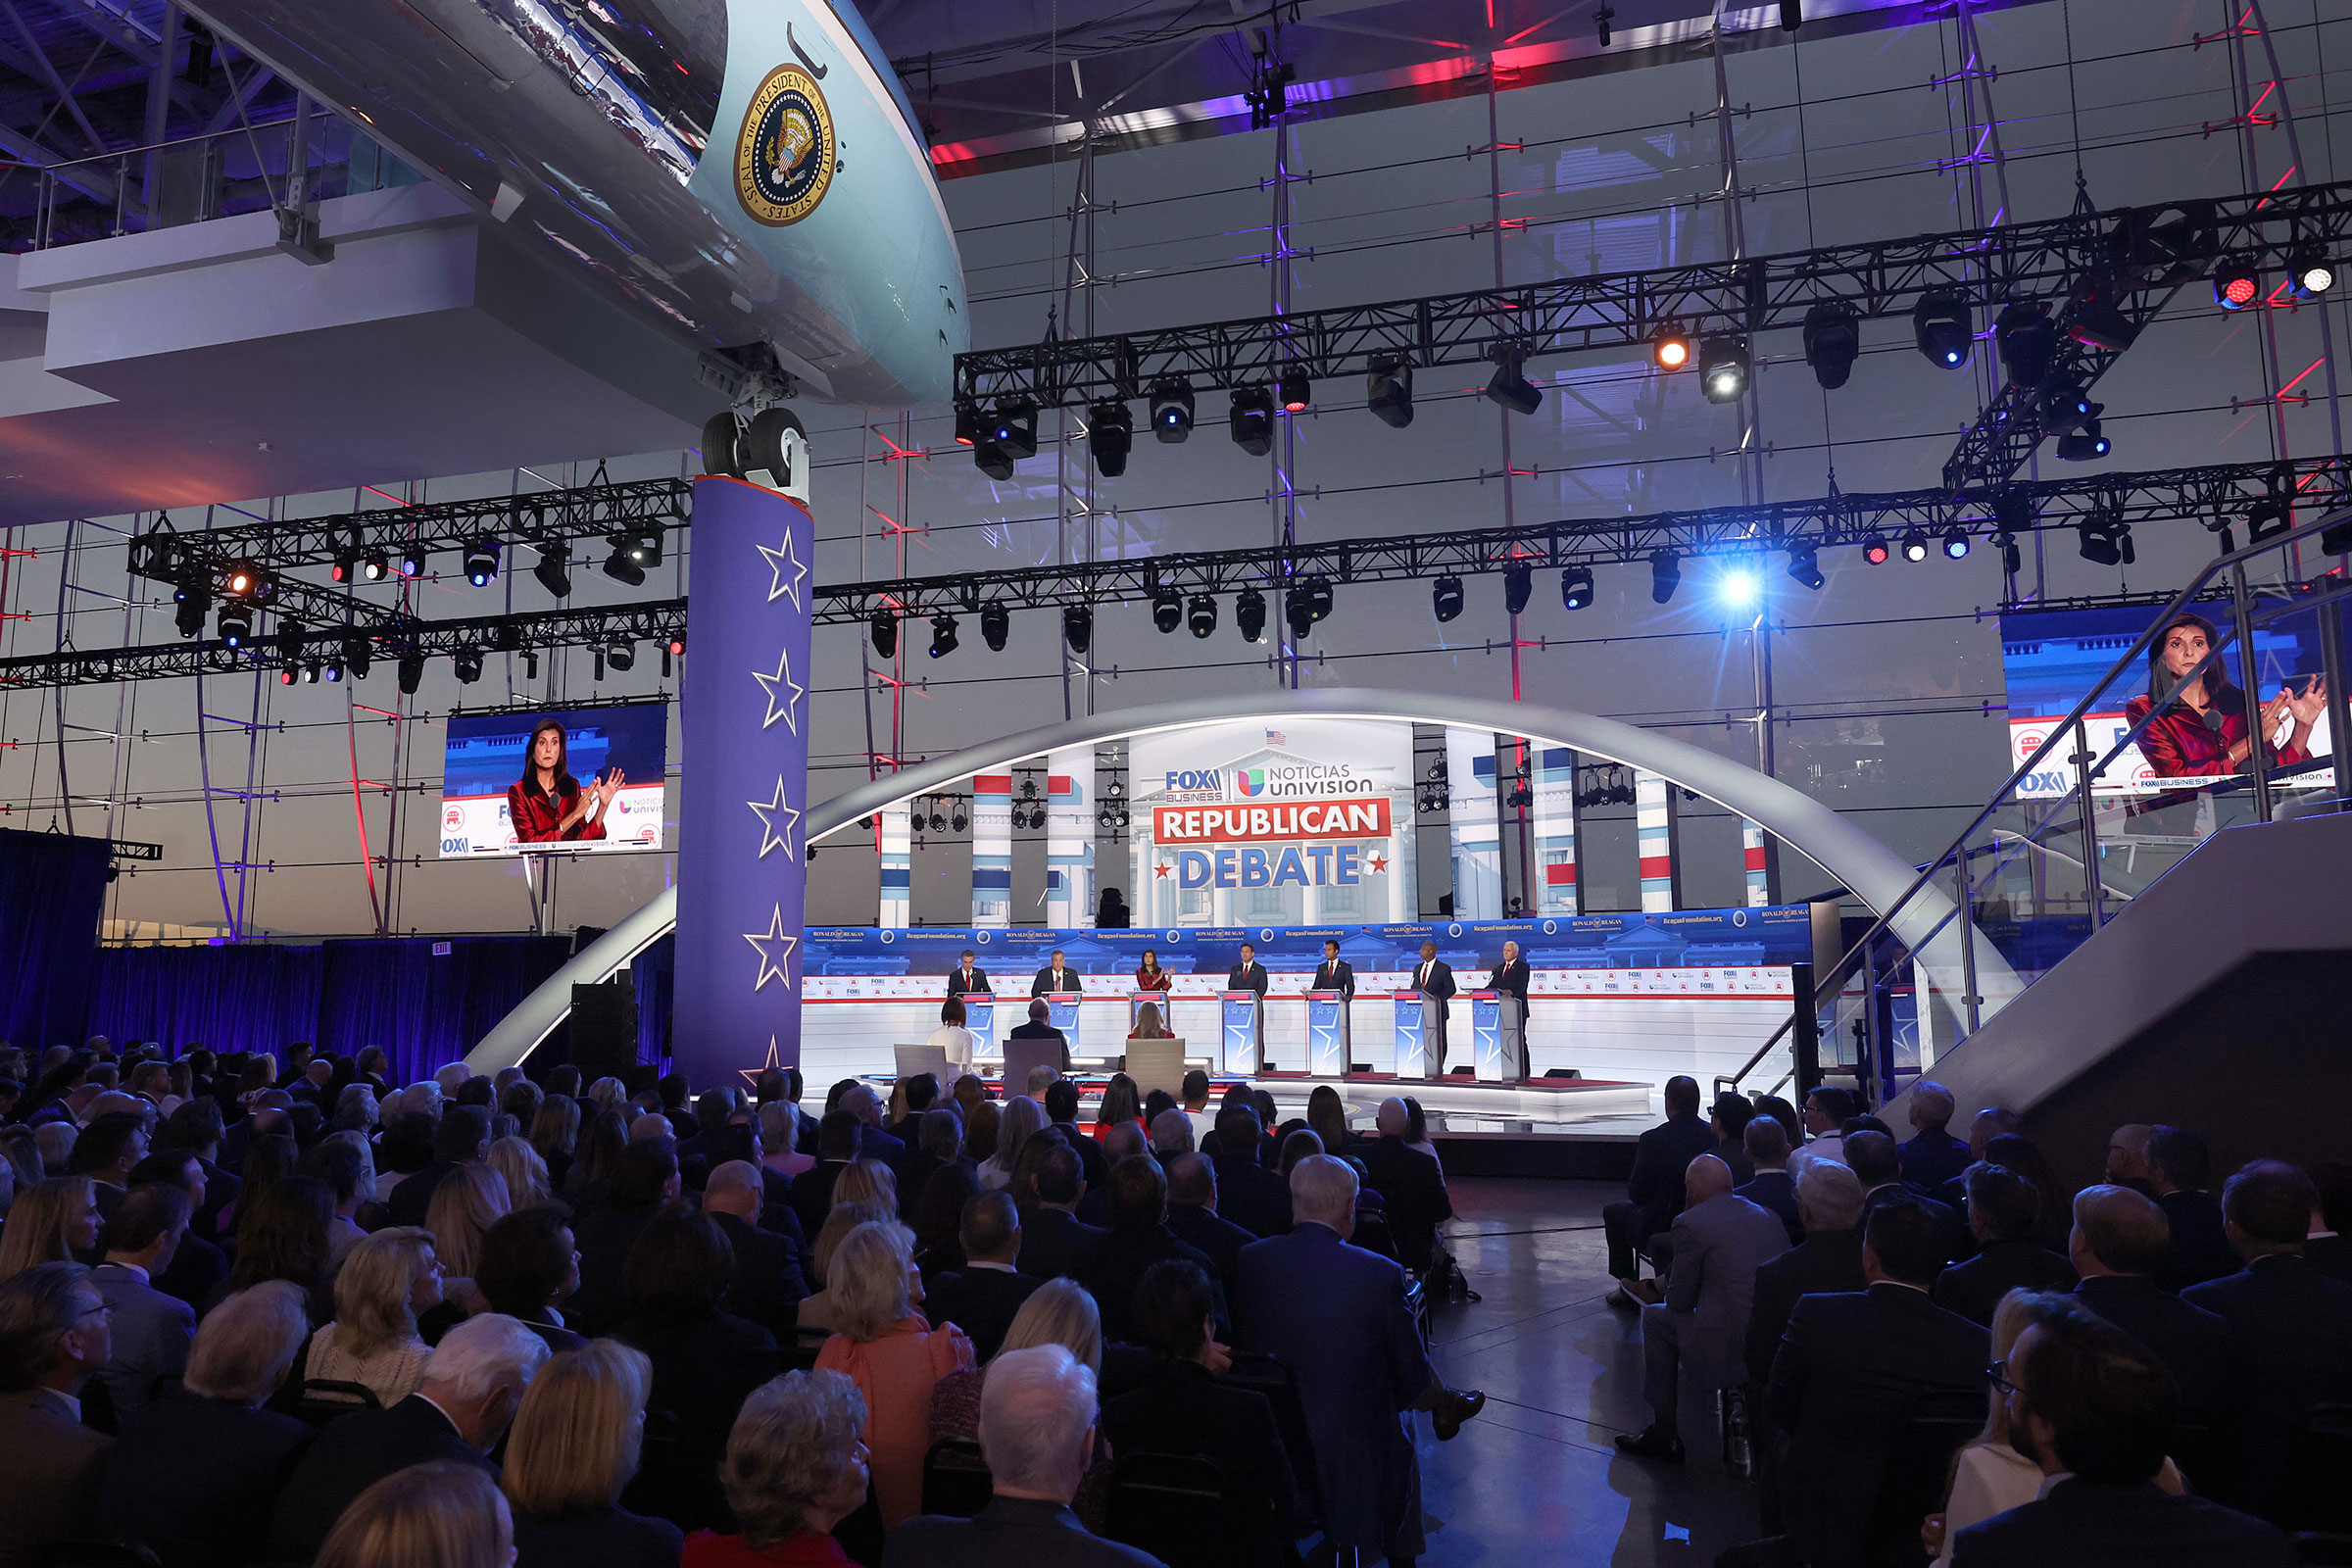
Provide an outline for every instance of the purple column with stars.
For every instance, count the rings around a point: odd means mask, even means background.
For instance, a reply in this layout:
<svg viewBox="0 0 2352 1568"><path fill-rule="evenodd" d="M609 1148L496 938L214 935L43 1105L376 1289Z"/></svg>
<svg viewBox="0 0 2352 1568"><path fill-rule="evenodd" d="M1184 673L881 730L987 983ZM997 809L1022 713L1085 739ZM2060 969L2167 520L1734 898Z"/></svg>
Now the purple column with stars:
<svg viewBox="0 0 2352 1568"><path fill-rule="evenodd" d="M806 864L803 827L808 777L812 517L791 498L743 480L704 476L694 486L689 647L681 686L681 756L672 1053L696 1092L738 1082L766 1065L799 1062Z"/></svg>

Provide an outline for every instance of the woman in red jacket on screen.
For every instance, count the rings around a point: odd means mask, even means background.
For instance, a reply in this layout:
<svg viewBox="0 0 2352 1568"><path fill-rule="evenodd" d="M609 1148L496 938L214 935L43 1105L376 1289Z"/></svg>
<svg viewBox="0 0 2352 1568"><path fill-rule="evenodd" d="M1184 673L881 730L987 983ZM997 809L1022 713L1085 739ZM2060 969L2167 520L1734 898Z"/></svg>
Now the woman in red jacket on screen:
<svg viewBox="0 0 2352 1568"><path fill-rule="evenodd" d="M2126 710L2127 722L2136 725L2156 709L2136 742L2151 769L2158 777L2213 777L2245 772L2256 737L2248 726L2246 694L2230 682L2218 659L2193 680L2182 680L2212 652L2217 640L2214 625L2198 614L2181 613L2150 649L2150 688L2148 694L2132 700ZM2309 743L2313 727L2328 704L2325 681L2314 675L2299 694L2287 686L2260 710L2259 722L2269 767L2290 767L2310 760ZM2272 741L2279 725L2291 716L2293 729L2283 745Z"/></svg>
<svg viewBox="0 0 2352 1568"><path fill-rule="evenodd" d="M568 771L566 733L562 723L552 718L541 721L532 732L521 778L509 789L509 816L518 842L533 843L603 840L606 836L604 817L624 781L621 768L611 768L606 779L583 788Z"/></svg>

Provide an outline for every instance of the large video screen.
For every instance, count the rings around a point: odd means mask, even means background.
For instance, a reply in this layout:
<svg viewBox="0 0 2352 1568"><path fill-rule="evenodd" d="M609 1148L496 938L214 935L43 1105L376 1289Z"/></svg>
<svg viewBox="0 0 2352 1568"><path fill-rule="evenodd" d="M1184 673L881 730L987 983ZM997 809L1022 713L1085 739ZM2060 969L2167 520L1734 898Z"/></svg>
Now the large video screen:
<svg viewBox="0 0 2352 1568"><path fill-rule="evenodd" d="M666 704L648 704L456 714L448 720L440 843L440 858L519 855L523 842L562 843L592 853L663 849L663 785L667 721ZM564 770L577 787L550 798L538 787L540 770L525 765L535 733L560 726ZM519 832L511 808L517 785L537 798L524 803L525 821Z"/></svg>
<svg viewBox="0 0 2352 1568"><path fill-rule="evenodd" d="M2325 710L2324 658L2316 614L2293 614L2255 629L2253 665L2260 689L2250 706L2235 683L2246 678L2226 601L2194 605L2178 629L2184 633L2180 654L2168 652L2172 630L2151 649L2149 658L2112 683L2084 721L2094 758L2105 758L2163 692L2173 692L2165 661L2203 653L2206 632L2225 647L2220 662L2226 685L2219 705L2172 701L2093 784L2093 796L2153 796L2203 786L2245 771L2245 763L2229 760L2232 743L2243 736L2250 713L2271 710L2275 767L2285 775L2331 756L2331 739ZM2146 628L2160 610L2141 607L2009 612L2001 619L2011 769L2022 765ZM2074 771L2063 759L2074 750L2062 742L2019 791L2028 799L2063 797L2074 785Z"/></svg>

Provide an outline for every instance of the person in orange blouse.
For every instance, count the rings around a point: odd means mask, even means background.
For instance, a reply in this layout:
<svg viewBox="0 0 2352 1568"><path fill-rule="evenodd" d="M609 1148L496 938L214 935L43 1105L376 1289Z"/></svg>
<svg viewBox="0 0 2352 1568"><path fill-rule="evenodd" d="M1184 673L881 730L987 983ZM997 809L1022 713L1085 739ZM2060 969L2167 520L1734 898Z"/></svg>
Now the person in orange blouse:
<svg viewBox="0 0 2352 1568"><path fill-rule="evenodd" d="M934 1332L921 1313L922 1288L913 1260L911 1232L893 1221L868 1221L853 1229L833 1253L825 1278L836 1332L822 1346L815 1364L818 1370L844 1372L856 1383L867 1408L863 1434L871 1458L872 1480L885 1531L921 1511L922 1469L929 1443L930 1408L935 1386L944 1375L975 1365L971 1344L953 1324Z"/></svg>
<svg viewBox="0 0 2352 1568"><path fill-rule="evenodd" d="M551 718L542 720L532 731L521 777L508 792L509 816L518 842L532 843L600 840L606 838L605 816L623 783L623 771L614 765L604 780L583 788L568 771L566 733L561 721Z"/></svg>

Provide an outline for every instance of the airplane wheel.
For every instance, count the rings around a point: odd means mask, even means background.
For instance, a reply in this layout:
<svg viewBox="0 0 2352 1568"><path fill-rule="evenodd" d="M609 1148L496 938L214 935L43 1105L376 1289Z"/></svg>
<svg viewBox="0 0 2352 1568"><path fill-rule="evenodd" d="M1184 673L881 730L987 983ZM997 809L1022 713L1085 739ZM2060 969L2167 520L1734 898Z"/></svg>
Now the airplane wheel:
<svg viewBox="0 0 2352 1568"><path fill-rule="evenodd" d="M745 429L739 448L743 472L764 470L770 474L776 488L788 488L794 480L786 434L797 435L805 447L808 434L802 422L790 410L770 407L756 415Z"/></svg>
<svg viewBox="0 0 2352 1568"><path fill-rule="evenodd" d="M741 477L744 470L741 449L742 431L732 412L723 411L707 421L703 431L702 448L706 472Z"/></svg>

